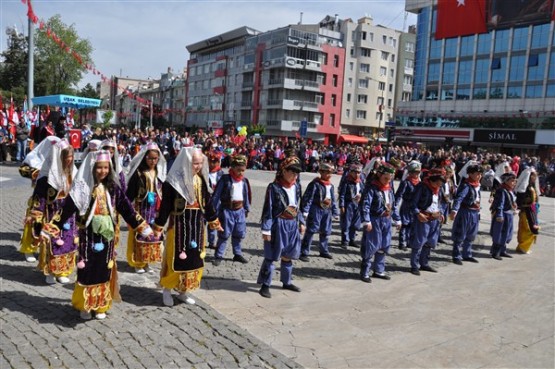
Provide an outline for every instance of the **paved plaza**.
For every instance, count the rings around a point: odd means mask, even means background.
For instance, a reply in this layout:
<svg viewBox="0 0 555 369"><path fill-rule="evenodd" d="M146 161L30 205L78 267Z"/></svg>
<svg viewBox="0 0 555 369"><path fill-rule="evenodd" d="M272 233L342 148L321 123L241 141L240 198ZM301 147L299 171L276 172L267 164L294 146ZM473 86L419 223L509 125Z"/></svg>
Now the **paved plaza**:
<svg viewBox="0 0 555 369"><path fill-rule="evenodd" d="M360 259L357 247L339 248L339 224L335 222L331 242L332 260L319 258L315 238L309 263L295 262L293 276L295 284L302 288L301 293L282 290L278 272L274 277L271 300L259 297L256 279L262 259L262 239L259 223L265 188L274 178L273 172L247 171L253 191L253 208L247 220L247 236L243 243L244 254L249 260L248 264L233 262L230 244L224 261L216 267L211 264L213 251L208 251L202 289L193 293L198 303L194 306L178 303L171 308L163 306L161 290L157 285L159 266L154 266L154 273L137 274L124 262L127 232L123 232L117 264L123 302L113 305L106 320L82 321L71 305L72 285L46 285L43 275L18 252L26 203L31 193L30 181L19 176L16 165L0 165L0 252L1 302L0 369L9 368L554 368L555 198L540 198L542 231L532 254L496 261L488 257L491 240L488 234L490 218L486 208L482 212L482 222L476 248L479 264L458 266L451 263L451 241L441 245L433 252L431 265L440 269L438 274L424 273L418 277L409 273L409 251L398 250L396 231L386 266L392 277L390 281L374 279L370 285L358 280ZM315 175L304 173L300 175L304 188ZM445 237L451 233L449 224L444 231ZM483 192L483 203L487 203L487 194ZM339 177L334 175L333 182L337 185ZM516 246L516 235L510 247Z"/></svg>

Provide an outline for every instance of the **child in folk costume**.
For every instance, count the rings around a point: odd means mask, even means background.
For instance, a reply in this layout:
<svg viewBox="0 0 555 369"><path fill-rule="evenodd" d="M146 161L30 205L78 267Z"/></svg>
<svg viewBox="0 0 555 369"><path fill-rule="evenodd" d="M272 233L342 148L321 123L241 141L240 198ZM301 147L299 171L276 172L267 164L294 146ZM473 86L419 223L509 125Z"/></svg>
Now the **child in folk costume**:
<svg viewBox="0 0 555 369"><path fill-rule="evenodd" d="M366 183L359 206L363 231L361 247L361 256L362 260L361 265L360 277L363 282L370 283L371 281L369 271L373 269L372 277L389 280L390 276L385 271L385 257L389 250L391 242L391 229L393 224L398 230L401 225L400 219L397 211L394 205L395 201L393 190L391 188L391 181L396 169L391 165L387 163L383 163L377 169L374 179ZM374 264L372 269L372 260L373 258Z"/></svg>
<svg viewBox="0 0 555 369"><path fill-rule="evenodd" d="M395 194L395 209L401 204L399 212L401 223L401 227L399 231L399 250L405 250L410 236L411 223L413 222L414 218L411 208L411 203L413 199L415 188L420 182L421 164L419 161L414 160L409 162L404 171L400 185Z"/></svg>
<svg viewBox="0 0 555 369"><path fill-rule="evenodd" d="M493 243L491 250L491 257L497 260L502 260L502 256L509 258L513 257L507 253L507 244L511 241L513 233L513 222L514 214L517 209L516 196L513 191L516 183L516 176L512 173L503 173L500 177L501 185L497 188L491 208L492 212L492 220L490 233L492 237Z"/></svg>
<svg viewBox="0 0 555 369"><path fill-rule="evenodd" d="M142 147L141 151L134 157L129 166L129 171L127 175L127 186L126 195L132 202L135 209L147 222L148 224L152 224L157 216L161 201L162 195L162 185L166 178L167 164L165 159L156 143L151 142ZM127 260L129 265L134 268L136 273L143 273L151 270L148 264L161 261L161 242L149 242L143 239L131 229L128 236L127 251Z"/></svg>
<svg viewBox="0 0 555 369"><path fill-rule="evenodd" d="M409 244L411 248L411 273L415 275L420 275L420 271L437 272L437 270L429 265L430 254L432 249L436 247L441 225L443 221L442 205L443 199L442 186L445 181L445 170L441 168L434 168L429 170L426 178L415 187L414 195L409 206L414 217L411 227Z"/></svg>
<svg viewBox="0 0 555 369"><path fill-rule="evenodd" d="M462 181L457 190L450 215L450 219L454 221L452 229L453 250L452 252L453 264L462 265L462 260L478 264L478 260L472 256L472 244L477 235L478 231L480 217L481 201L480 182L483 169L476 161L468 161L458 174Z"/></svg>
<svg viewBox="0 0 555 369"><path fill-rule="evenodd" d="M319 233L319 251L321 257L329 259L333 258L329 251L328 239L331 233L332 227L332 217L338 220L339 212L335 196L334 186L331 182L331 176L334 168L331 164L325 163L321 163L319 169L320 177L313 180L309 183L303 195L301 205L301 210L306 221L306 231L302 240L301 247L301 255L299 260L307 262L314 233Z"/></svg>
<svg viewBox="0 0 555 369"><path fill-rule="evenodd" d="M529 254L532 246L535 242L540 229L538 221L538 216L539 208L538 197L540 193L539 188L539 182L537 173L533 166L523 170L518 178L516 186L517 205L520 210L519 216L518 235L518 245L516 249L517 253Z"/></svg>
<svg viewBox="0 0 555 369"><path fill-rule="evenodd" d="M216 151L212 150L207 154L208 160L209 169L208 180L209 187L214 191L218 182L224 173L224 172L221 168L221 158L222 154L220 151ZM208 234L208 249L216 249L217 229L210 229L209 226L207 230Z"/></svg>
<svg viewBox="0 0 555 369"><path fill-rule="evenodd" d="M53 145L41 169L32 198L32 205L29 216L25 222L33 224L36 239L40 238L40 232L43 224L51 222L61 213L65 203L67 202L72 182L78 170L74 167L74 150L64 138L54 145ZM53 284L57 281L64 284L70 282L68 276L72 274L74 269L77 250L77 229L73 215L64 222L59 235L52 243L47 240L40 241L40 253L38 269L46 275L46 284Z"/></svg>
<svg viewBox="0 0 555 369"><path fill-rule="evenodd" d="M295 156L289 156L282 161L276 175L275 181L271 183L267 187L261 220L261 226L264 243L264 259L256 283L261 284L260 295L267 298L271 298L270 286L272 282L274 267L273 262L281 259L281 280L284 289L300 293L300 288L292 284L293 261L300 256L301 236L305 228L304 218L299 209L301 201L301 186L296 179L302 170L300 160Z"/></svg>
<svg viewBox="0 0 555 369"><path fill-rule="evenodd" d="M119 178L119 182L121 187L125 193L127 184L125 180L125 177L119 156L119 151L116 142L110 139L106 139L101 142L101 149L109 152L111 157L113 167Z"/></svg>
<svg viewBox="0 0 555 369"><path fill-rule="evenodd" d="M188 304L195 304L195 300L187 294L199 288L203 273L206 252L205 221L213 229L221 230L217 215L210 202L211 190L208 186L208 160L201 150L194 147L186 147L181 150L167 174L162 191L162 201L158 216L153 226L156 236L160 235L164 227L169 220L160 278L160 284L163 288L163 305L168 306L173 306L172 290L179 292L178 299Z"/></svg>
<svg viewBox="0 0 555 369"><path fill-rule="evenodd" d="M133 208L119 184L119 179L112 167L112 161L109 152L101 150L87 156L79 169L71 189L70 194L61 214L55 221L45 224L44 231L51 239L57 239L64 224L77 212L77 221L79 229L79 260L77 264L77 277L72 298L72 304L74 308L80 311L81 319L91 319L93 311L97 319L104 319L113 301L120 301L115 248L115 237L118 212L130 226L145 237L152 235L152 230L140 215Z"/></svg>
<svg viewBox="0 0 555 369"><path fill-rule="evenodd" d="M23 164L19 169L20 174L26 178L30 178L32 188L35 188L40 171L46 159L51 153L53 146L61 140L55 136L50 136L35 147L25 158ZM20 252L24 254L27 262L36 262L35 254L39 251L40 239L34 229L34 221L24 221L24 227L20 244ZM38 213L34 213L33 208L36 204L33 200L33 195L28 200L25 219L38 215Z"/></svg>
<svg viewBox="0 0 555 369"><path fill-rule="evenodd" d="M341 246L347 249L347 245L356 246L355 240L356 236L356 231L360 229L360 215L358 208L364 184L361 177L362 165L358 163L352 163L349 168L348 173L339 187L338 204L341 216Z"/></svg>
<svg viewBox="0 0 555 369"><path fill-rule="evenodd" d="M247 159L245 155L236 155L231 158L229 173L223 175L217 184L212 197L212 205L217 212L223 231L218 232L218 239L213 264L217 266L223 259L227 245L227 241L231 235L231 238L234 257L233 261L244 263L248 262L242 254L241 243L246 234L246 219L250 210L252 195L248 179L243 176L246 169Z"/></svg>
<svg viewBox="0 0 555 369"><path fill-rule="evenodd" d="M442 231L443 225L447 223L447 220L452 207L452 204L456 193L457 187L455 172L455 164L448 161L443 163L442 167L445 171L445 181L443 184L442 191L443 197L442 206L443 222L440 226L440 231L438 241L438 243L446 243L442 237Z"/></svg>

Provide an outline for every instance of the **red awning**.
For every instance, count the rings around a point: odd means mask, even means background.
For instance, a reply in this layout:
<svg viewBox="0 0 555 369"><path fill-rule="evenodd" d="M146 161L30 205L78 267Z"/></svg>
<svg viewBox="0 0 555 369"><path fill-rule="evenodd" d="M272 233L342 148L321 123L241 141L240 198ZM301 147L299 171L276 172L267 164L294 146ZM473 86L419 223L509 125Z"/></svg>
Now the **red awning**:
<svg viewBox="0 0 555 369"><path fill-rule="evenodd" d="M344 142L351 143L360 144L364 144L368 143L368 139L365 137L353 135L340 135L338 139L339 144Z"/></svg>

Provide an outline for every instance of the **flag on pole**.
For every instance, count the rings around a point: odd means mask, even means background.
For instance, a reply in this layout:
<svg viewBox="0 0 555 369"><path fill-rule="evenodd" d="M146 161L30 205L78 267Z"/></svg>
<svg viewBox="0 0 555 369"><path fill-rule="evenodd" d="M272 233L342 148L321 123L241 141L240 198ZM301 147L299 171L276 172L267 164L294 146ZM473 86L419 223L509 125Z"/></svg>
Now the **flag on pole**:
<svg viewBox="0 0 555 369"><path fill-rule="evenodd" d="M487 32L486 19L486 0L438 0L437 11L437 23L435 35L435 39L439 39L483 33Z"/></svg>

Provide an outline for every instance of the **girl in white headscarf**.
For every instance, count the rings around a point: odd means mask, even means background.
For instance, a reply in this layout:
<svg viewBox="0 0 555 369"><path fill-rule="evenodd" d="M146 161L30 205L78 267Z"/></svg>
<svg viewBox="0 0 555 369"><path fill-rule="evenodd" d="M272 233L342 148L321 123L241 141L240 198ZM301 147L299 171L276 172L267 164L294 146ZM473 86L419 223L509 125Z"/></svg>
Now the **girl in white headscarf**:
<svg viewBox="0 0 555 369"><path fill-rule="evenodd" d="M162 201L158 216L152 226L156 235L160 235L163 228L170 218L166 240L166 246L163 257L160 283L163 288L163 303L167 306L173 306L172 288L179 293L178 299L188 304L194 304L195 300L186 294L199 288L203 272L206 242L205 221L209 222L209 228L223 230L220 225L215 210L210 204L211 190L208 185L208 164L206 156L198 148L188 147L180 151L167 175L162 192Z"/></svg>
<svg viewBox="0 0 555 369"><path fill-rule="evenodd" d="M76 213L79 226L79 235L78 240L79 260L77 264L77 277L72 298L72 306L80 312L81 318L87 320L92 318L91 312L95 312L96 319L104 319L113 301L120 301L116 263L115 240L118 212L130 226L146 238L152 234L152 230L140 215L135 211L118 183L109 152L101 150L87 155L76 176L67 201L62 212L53 222L45 224L44 233L51 239L58 238L63 224Z"/></svg>
<svg viewBox="0 0 555 369"><path fill-rule="evenodd" d="M517 196L517 205L520 210L519 216L518 237L518 244L516 251L520 253L530 254L532 246L535 242L540 229L538 221L538 216L539 208L538 197L540 193L537 172L533 167L529 167L521 172L516 184L515 189Z"/></svg>
<svg viewBox="0 0 555 369"><path fill-rule="evenodd" d="M74 165L74 151L65 138L53 146L40 171L35 189L32 198L32 205L29 215L26 219L26 223L33 225L34 237L38 240L43 224L51 221L60 213L67 200L72 182L75 177L77 170ZM64 283L70 283L68 276L74 271L77 243L77 228L75 222L75 217L69 217L63 224L58 237L52 243L48 240L39 243L40 247L40 253L38 269L44 273L47 284Z"/></svg>
<svg viewBox="0 0 555 369"><path fill-rule="evenodd" d="M162 185L166 177L166 161L159 148L156 143L151 142L144 146L138 154L134 157L129 166L129 171L126 178L127 184L126 194L132 203L137 212L150 224L152 224L158 213L162 197ZM129 265L134 268L137 273L143 273L150 270L149 263L161 261L161 242L145 242L131 229L128 236L127 251L127 260Z"/></svg>

